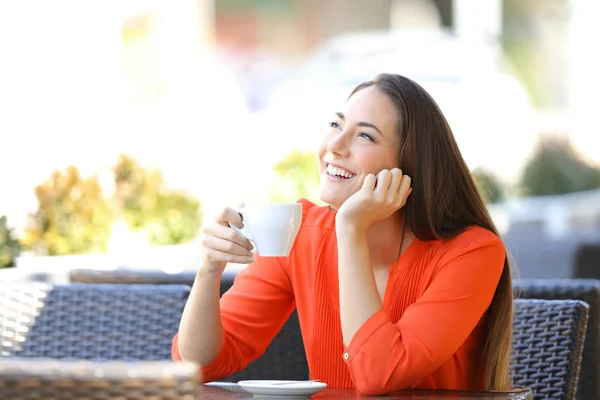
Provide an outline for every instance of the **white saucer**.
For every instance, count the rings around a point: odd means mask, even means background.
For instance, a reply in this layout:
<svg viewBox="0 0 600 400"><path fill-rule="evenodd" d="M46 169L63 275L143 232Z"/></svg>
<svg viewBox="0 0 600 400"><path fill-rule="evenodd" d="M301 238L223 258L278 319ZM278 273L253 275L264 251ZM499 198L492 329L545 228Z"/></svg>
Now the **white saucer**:
<svg viewBox="0 0 600 400"><path fill-rule="evenodd" d="M326 383L320 382L311 382L287 380L247 380L243 381L239 381L238 385L248 392L254 394L255 396L266 397L305 398L319 392L328 386Z"/></svg>

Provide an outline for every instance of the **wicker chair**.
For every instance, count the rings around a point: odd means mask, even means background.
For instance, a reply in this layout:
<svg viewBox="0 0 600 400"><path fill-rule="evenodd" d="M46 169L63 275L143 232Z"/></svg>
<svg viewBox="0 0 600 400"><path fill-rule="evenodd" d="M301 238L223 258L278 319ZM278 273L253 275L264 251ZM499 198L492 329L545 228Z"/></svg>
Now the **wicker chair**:
<svg viewBox="0 0 600 400"><path fill-rule="evenodd" d="M82 360L170 360L171 340L177 331L183 308L189 292L189 287L181 285L135 285L85 284L53 285L34 283L0 284L0 357L42 358Z"/></svg>
<svg viewBox="0 0 600 400"><path fill-rule="evenodd" d="M551 299L569 299L585 301L589 306L589 317L585 339L577 395L577 400L600 400L600 280L588 279L525 279L513 281L515 296L523 298Z"/></svg>
<svg viewBox="0 0 600 400"><path fill-rule="evenodd" d="M173 284L192 285L196 276L196 271L190 271L188 270L175 273L169 273L161 270L147 269L130 269L124 268L109 270L101 270L89 268L78 268L69 271L69 282L73 283L118 284ZM227 269L224 275L231 274Z"/></svg>
<svg viewBox="0 0 600 400"><path fill-rule="evenodd" d="M536 400L575 400L589 308L587 304L576 300L554 300L518 299L514 301L512 367L513 381L514 387L530 387Z"/></svg>
<svg viewBox="0 0 600 400"><path fill-rule="evenodd" d="M223 381L236 382L240 380L261 379L272 379L274 375L280 379L302 380L309 378L309 373L297 313L293 313L273 340L263 355L252 362L245 369L228 377ZM192 285L195 277L195 272L185 272L174 274L168 274L162 271L134 270L96 271L87 269L73 270L70 276L72 282L92 282L100 284L155 284L168 285L181 283ZM220 292L221 296L231 288L237 274L237 270L230 270L226 269L221 279Z"/></svg>
<svg viewBox="0 0 600 400"><path fill-rule="evenodd" d="M143 362L101 361L86 361L19 359L2 358L0 362L0 398L15 400L59 399L64 400L116 400L158 399L167 400L197 400L201 391L200 374L197 365L192 363L178 363L165 361Z"/></svg>

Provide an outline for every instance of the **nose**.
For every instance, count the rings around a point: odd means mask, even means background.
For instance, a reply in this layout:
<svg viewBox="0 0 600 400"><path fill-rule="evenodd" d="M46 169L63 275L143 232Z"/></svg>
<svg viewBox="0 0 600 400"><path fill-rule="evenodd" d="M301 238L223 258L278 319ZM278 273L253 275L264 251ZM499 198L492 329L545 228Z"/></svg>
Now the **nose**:
<svg viewBox="0 0 600 400"><path fill-rule="evenodd" d="M336 135L330 135L328 142L326 147L328 152L332 153L341 157L346 157L349 152L347 140L347 135L342 132Z"/></svg>

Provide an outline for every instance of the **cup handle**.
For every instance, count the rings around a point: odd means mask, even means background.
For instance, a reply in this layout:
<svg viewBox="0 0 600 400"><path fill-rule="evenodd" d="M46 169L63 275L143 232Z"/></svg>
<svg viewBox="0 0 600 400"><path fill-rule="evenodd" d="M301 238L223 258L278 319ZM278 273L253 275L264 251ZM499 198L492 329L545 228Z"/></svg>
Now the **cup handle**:
<svg viewBox="0 0 600 400"><path fill-rule="evenodd" d="M244 228L240 229L232 225L229 225L233 228L239 232L246 238L249 240L253 240L249 230L248 225L244 222ZM241 215L244 221L247 222L247 219L245 213L244 208L232 208Z"/></svg>

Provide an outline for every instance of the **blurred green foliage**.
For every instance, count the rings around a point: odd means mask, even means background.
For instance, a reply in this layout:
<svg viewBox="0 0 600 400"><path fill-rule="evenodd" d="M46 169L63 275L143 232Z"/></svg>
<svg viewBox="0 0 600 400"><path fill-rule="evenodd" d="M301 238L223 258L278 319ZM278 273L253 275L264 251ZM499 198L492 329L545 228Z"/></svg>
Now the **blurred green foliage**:
<svg viewBox="0 0 600 400"><path fill-rule="evenodd" d="M319 185L320 180L317 160L314 153L296 150L291 152L279 161L272 169L275 174L275 178L271 193L271 200L274 202L294 202L301 198L305 198L316 203L319 203Z"/></svg>
<svg viewBox="0 0 600 400"><path fill-rule="evenodd" d="M14 230L7 225L7 217L3 215L0 219L0 268L5 268L14 267L16 258L19 256L21 250L21 246L14 232Z"/></svg>
<svg viewBox="0 0 600 400"><path fill-rule="evenodd" d="M30 215L23 239L23 243L27 248L43 254L52 255L77 254L105 251L111 231L113 217L110 204L105 197L101 186L96 176L85 178L81 177L77 168L70 166L63 172L55 169L49 180L35 188L35 193L38 203L38 210Z"/></svg>
<svg viewBox="0 0 600 400"><path fill-rule="evenodd" d="M117 209L117 214L123 217L132 230L141 230L145 231L151 244L161 245L185 243L196 237L201 225L201 203L182 191L175 191L168 188L160 172L143 168L133 159L125 155L120 155L118 163L113 170L115 178L115 202Z"/></svg>
<svg viewBox="0 0 600 400"><path fill-rule="evenodd" d="M55 170L49 180L36 187L35 192L38 203L38 210L30 215L22 242L26 248L40 254L59 255L93 253L106 251L115 221L124 220L132 231L141 232L146 236L149 244L156 245L163 245L184 243L195 238L201 225L200 202L184 192L170 189L166 184L160 172L144 168L131 158L122 154L114 168L115 194L110 198L105 195L97 177L83 178L76 167L70 166L64 171Z"/></svg>
<svg viewBox="0 0 600 400"><path fill-rule="evenodd" d="M537 149L532 158L525 167L521 182L522 194L530 196L543 195L555 195L600 188L600 167L592 165L581 158L576 152L567 138L556 136L543 136L539 142Z"/></svg>
<svg viewBox="0 0 600 400"><path fill-rule="evenodd" d="M486 202L491 204L500 202L506 199L504 188L495 175L489 171L482 168L477 168L471 172L474 179Z"/></svg>

